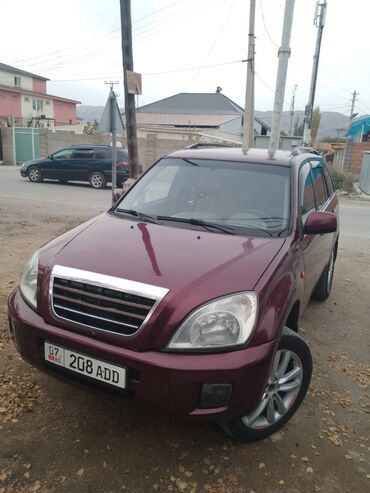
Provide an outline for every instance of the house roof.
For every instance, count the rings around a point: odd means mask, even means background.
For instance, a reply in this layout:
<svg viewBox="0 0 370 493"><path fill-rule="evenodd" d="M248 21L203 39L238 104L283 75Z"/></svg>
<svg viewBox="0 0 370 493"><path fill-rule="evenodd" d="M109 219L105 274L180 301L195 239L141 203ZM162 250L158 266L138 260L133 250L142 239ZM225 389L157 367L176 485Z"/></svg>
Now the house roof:
<svg viewBox="0 0 370 493"><path fill-rule="evenodd" d="M236 117L244 114L244 109L236 103L220 92L212 93L180 93L141 107L137 108L137 118L139 123L148 124L189 125L189 120L195 125L202 121L199 125L218 126L232 119L228 118L223 119L219 118L222 115L232 115ZM270 131L270 126L262 120L255 117L254 120L263 127ZM144 117L144 114L156 115L152 117ZM173 116L170 115L177 115L178 119ZM162 119L159 115L163 115Z"/></svg>
<svg viewBox="0 0 370 493"><path fill-rule="evenodd" d="M218 127L224 123L239 118L239 115L192 114L189 113L185 114L174 114L152 113L144 113L138 112L136 116L138 125L157 125L180 126L186 127L190 126Z"/></svg>
<svg viewBox="0 0 370 493"><path fill-rule="evenodd" d="M49 98L54 100L63 101L71 103L80 104L81 102L79 101L66 98L53 95L45 93L42 93L21 88L8 86L0 84L0 88L1 90L5 90L10 92L14 92L20 94L27 94L36 96L44 98Z"/></svg>
<svg viewBox="0 0 370 493"><path fill-rule="evenodd" d="M171 114L212 115L238 115L243 114L244 110L238 105L228 98L223 94L219 92L213 93L181 93L138 108L137 113L155 113Z"/></svg>
<svg viewBox="0 0 370 493"><path fill-rule="evenodd" d="M2 63L0 63L0 70L13 73L15 74L22 75L35 78L46 81L50 80L49 79L30 72L25 71L9 65Z"/></svg>

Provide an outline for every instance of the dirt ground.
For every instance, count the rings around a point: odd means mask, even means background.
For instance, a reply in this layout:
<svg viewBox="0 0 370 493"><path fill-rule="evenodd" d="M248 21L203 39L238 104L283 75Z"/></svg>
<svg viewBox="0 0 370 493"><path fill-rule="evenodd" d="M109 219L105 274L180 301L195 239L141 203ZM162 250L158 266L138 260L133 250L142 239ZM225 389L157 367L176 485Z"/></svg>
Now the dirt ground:
<svg viewBox="0 0 370 493"><path fill-rule="evenodd" d="M48 208L35 202L8 199L0 204L0 493L63 492L124 492L139 493L162 492L225 493L316 492L361 493L370 490L370 397L369 336L370 314L370 239L360 238L344 241L339 252L332 295L326 303L311 303L302 320L300 330L312 349L315 367L309 394L297 414L282 431L259 443L241 444L233 441L212 423L189 421L157 414L150 409L139 409L129 404L110 400L75 388L37 372L20 359L7 335L6 298L17 284L24 265L31 253L47 240L94 214L82 214L71 207Z"/></svg>

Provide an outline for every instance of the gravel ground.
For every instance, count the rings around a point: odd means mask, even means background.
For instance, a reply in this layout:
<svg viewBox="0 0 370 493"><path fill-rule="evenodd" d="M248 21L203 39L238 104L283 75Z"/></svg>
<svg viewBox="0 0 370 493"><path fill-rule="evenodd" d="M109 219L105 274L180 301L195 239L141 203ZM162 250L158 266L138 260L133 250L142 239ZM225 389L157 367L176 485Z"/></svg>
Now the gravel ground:
<svg viewBox="0 0 370 493"><path fill-rule="evenodd" d="M0 166L0 475L0 493L63 492L140 492L247 493L366 492L370 486L370 402L369 331L370 309L370 228L366 229L370 205L342 201L343 233L336 269L332 294L327 302L310 304L301 321L300 332L310 345L314 359L314 375L308 396L296 415L286 427L271 438L255 444L240 444L231 440L212 423L178 419L79 390L37 372L20 359L7 336L6 298L18 282L24 264L32 252L50 238L99 212L109 205L110 194L81 187L22 182L14 170L3 171ZM362 216L365 226L354 227Z"/></svg>

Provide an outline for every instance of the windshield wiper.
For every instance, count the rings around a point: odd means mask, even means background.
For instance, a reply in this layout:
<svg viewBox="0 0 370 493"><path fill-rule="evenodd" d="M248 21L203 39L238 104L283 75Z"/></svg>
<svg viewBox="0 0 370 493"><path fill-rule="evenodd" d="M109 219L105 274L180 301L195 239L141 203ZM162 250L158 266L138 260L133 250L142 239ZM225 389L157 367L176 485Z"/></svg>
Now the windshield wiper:
<svg viewBox="0 0 370 493"><path fill-rule="evenodd" d="M128 214L137 217L142 220L148 222L152 223L159 224L159 223L156 217L131 209L119 209L121 208L115 210L118 212Z"/></svg>
<svg viewBox="0 0 370 493"><path fill-rule="evenodd" d="M195 218L179 218L171 216L157 216L158 220L162 220L179 222L186 223L193 225L201 226L209 231L213 231L210 228L221 231L228 234L235 234L235 228L227 226L225 226Z"/></svg>

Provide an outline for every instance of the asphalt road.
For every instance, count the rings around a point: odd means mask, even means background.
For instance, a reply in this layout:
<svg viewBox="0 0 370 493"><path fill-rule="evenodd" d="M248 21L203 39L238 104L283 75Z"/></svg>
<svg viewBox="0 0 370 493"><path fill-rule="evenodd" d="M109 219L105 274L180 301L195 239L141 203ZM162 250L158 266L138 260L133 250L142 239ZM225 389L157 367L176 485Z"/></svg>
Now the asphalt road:
<svg viewBox="0 0 370 493"><path fill-rule="evenodd" d="M0 166L0 199L13 201L16 199L23 203L31 203L36 200L38 205L45 204L50 212L60 212L61 205L67 209L68 213L87 214L94 215L109 208L111 203L111 189L98 190L92 189L90 185L86 183L70 183L63 185L56 181L47 181L40 183L32 183L26 178L21 177L18 166Z"/></svg>

